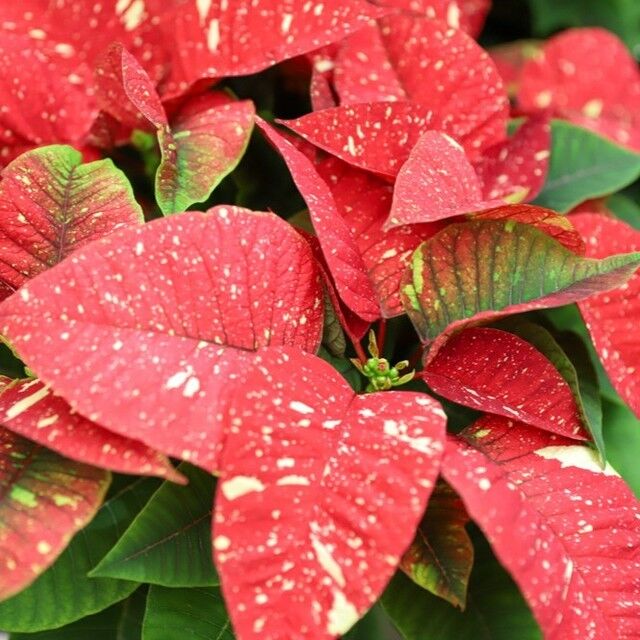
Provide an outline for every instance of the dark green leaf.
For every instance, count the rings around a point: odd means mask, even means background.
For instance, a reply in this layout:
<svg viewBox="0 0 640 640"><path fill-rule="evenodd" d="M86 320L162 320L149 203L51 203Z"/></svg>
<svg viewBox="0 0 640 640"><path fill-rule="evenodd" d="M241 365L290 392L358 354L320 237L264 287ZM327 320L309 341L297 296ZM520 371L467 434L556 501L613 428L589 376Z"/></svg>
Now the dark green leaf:
<svg viewBox="0 0 640 640"><path fill-rule="evenodd" d="M585 200L610 194L627 186L640 176L640 155L616 144L588 130L563 121L555 120L552 124L552 147L548 177L543 189L533 203L562 212L566 212Z"/></svg>
<svg viewBox="0 0 640 640"><path fill-rule="evenodd" d="M96 614L92 615L60 628L31 634L12 634L9 640L141 640L142 622L145 609L147 592L146 588L139 588L130 597Z"/></svg>
<svg viewBox="0 0 640 640"><path fill-rule="evenodd" d="M220 584L212 562L211 539L211 518L213 499L214 480L212 476L186 463L182 463L178 468L189 479L189 485L181 486L167 481L159 488L113 548L91 572L92 576L108 577L175 587L213 586Z"/></svg>
<svg viewBox="0 0 640 640"><path fill-rule="evenodd" d="M19 632L35 632L62 626L102 610L130 595L138 585L134 582L104 578L89 578L87 574L117 541L160 483L156 478L136 479L119 493L107 500L89 526L79 532L58 560L27 589L14 597L0 603L0 629Z"/></svg>
<svg viewBox="0 0 640 640"><path fill-rule="evenodd" d="M640 448L640 421L622 400L614 401L603 397L604 433L609 462L622 476L636 496L640 499L640 467L638 463Z"/></svg>
<svg viewBox="0 0 640 640"><path fill-rule="evenodd" d="M173 589L152 585L149 590L146 613L144 618L142 640L174 640L181 638L192 640L235 640L229 619L220 590L216 587L183 589Z"/></svg>

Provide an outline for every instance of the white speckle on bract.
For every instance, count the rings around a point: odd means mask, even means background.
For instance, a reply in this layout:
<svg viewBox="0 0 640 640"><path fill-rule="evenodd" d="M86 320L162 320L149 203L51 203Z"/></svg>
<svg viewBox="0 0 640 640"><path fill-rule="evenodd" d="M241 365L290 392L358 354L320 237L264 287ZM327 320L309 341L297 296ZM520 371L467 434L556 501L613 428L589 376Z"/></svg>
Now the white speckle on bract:
<svg viewBox="0 0 640 640"><path fill-rule="evenodd" d="M211 4L211 0L196 0L196 6L199 16L201 25L202 23L203 25L208 15Z"/></svg>
<svg viewBox="0 0 640 640"><path fill-rule="evenodd" d="M594 450L582 445L571 445L567 446L550 446L534 451L535 454L547 460L555 460L560 462L562 468L574 467L600 474L607 476L615 476L620 477L618 473L608 462L603 469L598 456L598 453Z"/></svg>
<svg viewBox="0 0 640 640"><path fill-rule="evenodd" d="M488 491L491 487L491 481L487 478L480 478L478 482L478 485L480 489L484 491Z"/></svg>
<svg viewBox="0 0 640 640"><path fill-rule="evenodd" d="M44 541L39 541L37 545L37 550L41 555L45 555L51 552L52 548L50 544L48 542Z"/></svg>
<svg viewBox="0 0 640 640"><path fill-rule="evenodd" d="M45 428L51 426L57 422L59 418L58 414L53 414L53 415L46 417L40 419L36 424L36 428L39 429Z"/></svg>
<svg viewBox="0 0 640 640"><path fill-rule="evenodd" d="M318 539L316 535L312 533L310 536L311 543L319 564L322 568L340 587L344 587L346 584L346 580L340 567L333 557L329 548Z"/></svg>
<svg viewBox="0 0 640 640"><path fill-rule="evenodd" d="M310 414L314 413L314 409L306 404L300 401L291 401L289 404L289 408L294 411L303 414Z"/></svg>
<svg viewBox="0 0 640 640"><path fill-rule="evenodd" d="M219 19L211 19L207 33L207 46L211 52L215 52L219 46L220 40Z"/></svg>
<svg viewBox="0 0 640 640"><path fill-rule="evenodd" d="M227 500L233 500L252 492L259 492L264 491L265 486L258 478L247 476L237 476L222 483L221 488L224 495Z"/></svg>
<svg viewBox="0 0 640 640"><path fill-rule="evenodd" d="M220 551L224 551L228 549L231 545L231 540L227 536L222 535L216 536L213 540L214 549Z"/></svg>
<svg viewBox="0 0 640 640"><path fill-rule="evenodd" d="M32 407L37 403L49 395L50 390L46 387L42 387L32 394L18 401L7 410L5 415L5 419L10 420L20 415Z"/></svg>
<svg viewBox="0 0 640 640"><path fill-rule="evenodd" d="M142 22L144 18L145 7L144 0L133 0L128 9L124 12L122 16L125 28L127 31L131 31L137 28Z"/></svg>
<svg viewBox="0 0 640 640"><path fill-rule="evenodd" d="M328 618L327 631L333 635L341 635L351 628L359 618L358 612L355 606L349 602L344 593L340 590L336 590L332 593L334 597L332 606L328 614Z"/></svg>
<svg viewBox="0 0 640 640"><path fill-rule="evenodd" d="M276 481L276 485L281 486L296 485L307 486L311 485L309 479L303 476L297 475L288 475L283 477L282 477Z"/></svg>
<svg viewBox="0 0 640 640"><path fill-rule="evenodd" d="M282 18L281 25L281 30L284 35L289 32L293 19L293 14L288 13L284 13Z"/></svg>

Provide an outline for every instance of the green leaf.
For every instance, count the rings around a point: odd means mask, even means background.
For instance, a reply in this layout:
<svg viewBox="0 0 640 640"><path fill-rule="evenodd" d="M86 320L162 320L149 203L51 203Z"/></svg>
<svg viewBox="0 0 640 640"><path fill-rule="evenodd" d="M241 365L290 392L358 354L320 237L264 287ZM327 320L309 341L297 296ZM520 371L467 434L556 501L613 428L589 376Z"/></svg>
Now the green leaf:
<svg viewBox="0 0 640 640"><path fill-rule="evenodd" d="M136 480L107 500L89 525L78 533L59 559L27 589L16 596L0 603L0 629L19 632L35 632L67 625L83 617L100 611L130 595L138 586L136 582L99 578L89 578L87 574L116 542L161 482L153 477Z"/></svg>
<svg viewBox="0 0 640 640"><path fill-rule="evenodd" d="M172 120L171 127L158 126L158 137L162 158L156 174L155 186L158 205L164 214L184 211L192 204L205 201L216 187L237 165L245 152L249 142L254 122L254 107L251 101L234 101L221 91L201 95L187 103Z"/></svg>
<svg viewBox="0 0 640 640"><path fill-rule="evenodd" d="M346 349L346 340L345 335L330 297L325 288L324 295L324 302L325 316L324 321L322 343L332 355L338 358L344 358Z"/></svg>
<svg viewBox="0 0 640 640"><path fill-rule="evenodd" d="M419 246L413 254L412 262L404 276L402 290L403 305L423 342L430 342L448 329L458 328L471 320L486 320L497 316L540 308L559 306L582 299L594 293L614 288L623 284L640 264L640 253L625 254L601 260L587 259L576 255L536 228L510 220L505 221L477 220L449 226Z"/></svg>
<svg viewBox="0 0 640 640"><path fill-rule="evenodd" d="M575 399L583 423L592 436L603 461L606 461L602 421L602 409L597 374L583 340L575 332L564 332L555 337L544 328L531 322L517 322L504 324L504 328L526 340L549 359L569 385Z"/></svg>
<svg viewBox="0 0 640 640"><path fill-rule="evenodd" d="M170 482L163 483L116 544L89 575L150 583L173 587L216 586L219 581L212 562L211 539L211 517L213 502L214 478L205 472L183 462L178 468L189 480L188 486L180 486Z"/></svg>
<svg viewBox="0 0 640 640"><path fill-rule="evenodd" d="M174 640L181 638L192 640L234 640L234 635L219 587L173 589L152 585L150 589L143 624L142 640Z"/></svg>
<svg viewBox="0 0 640 640"><path fill-rule="evenodd" d="M534 34L538 36L547 36L559 30L571 27L601 26L615 33L624 40L628 47L637 55L640 47L640 4L635 0L529 0L533 22L532 26Z"/></svg>
<svg viewBox="0 0 640 640"><path fill-rule="evenodd" d="M343 636L343 640L393 640L399 637L396 632L388 615L381 605L377 603Z"/></svg>
<svg viewBox="0 0 640 640"><path fill-rule="evenodd" d="M540 640L542 636L538 627L524 600L510 577L494 558L486 541L482 540L475 545L475 560L470 582L466 610L462 612L454 606L422 589L401 573L397 573L382 597L383 605L406 640Z"/></svg>
<svg viewBox="0 0 640 640"><path fill-rule="evenodd" d="M552 122L552 146L548 177L541 192L534 201L535 204L562 212L566 212L585 200L610 194L623 188L637 179L640 175L640 155L614 143L584 128L562 121L557 120Z"/></svg>
<svg viewBox="0 0 640 640"><path fill-rule="evenodd" d="M630 197L622 193L617 193L607 198L605 206L614 213L616 217L627 223L636 229L640 229L640 206Z"/></svg>
<svg viewBox="0 0 640 640"><path fill-rule="evenodd" d="M640 421L621 399L613 400L603 397L604 431L604 436L606 444L609 462L622 476L636 496L640 499L640 466L638 462L640 451Z"/></svg>
<svg viewBox="0 0 640 640"><path fill-rule="evenodd" d="M31 634L11 634L10 640L141 640L142 622L145 609L147 592L145 588L139 588L130 597L96 614L81 619L63 627Z"/></svg>
<svg viewBox="0 0 640 640"><path fill-rule="evenodd" d="M341 358L334 356L325 348L322 345L316 355L330 364L342 375L353 389L354 391L359 392L363 389L363 378L359 372L347 358Z"/></svg>
<svg viewBox="0 0 640 640"><path fill-rule="evenodd" d="M465 608L469 576L473 565L474 549L465 527L469 520L465 507L453 489L443 481L439 481L429 501L425 515L416 533L416 537L402 559L401 567L410 578L418 585L461 609Z"/></svg>

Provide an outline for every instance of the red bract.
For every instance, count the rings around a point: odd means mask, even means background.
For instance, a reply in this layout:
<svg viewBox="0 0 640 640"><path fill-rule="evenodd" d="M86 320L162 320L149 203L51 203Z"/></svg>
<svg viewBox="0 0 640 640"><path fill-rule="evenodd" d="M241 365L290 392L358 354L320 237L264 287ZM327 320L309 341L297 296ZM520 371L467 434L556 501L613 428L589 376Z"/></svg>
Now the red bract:
<svg viewBox="0 0 640 640"><path fill-rule="evenodd" d="M165 477L174 481L183 482L182 476L174 470L166 457L138 442L111 432L93 423L74 412L62 398L55 395L39 380L26 380L12 381L7 378L0 378L0 423L9 430L57 452L64 456L83 463L124 473Z"/></svg>
<svg viewBox="0 0 640 640"><path fill-rule="evenodd" d="M390 214L383 228L388 229L407 224L432 222L472 212L495 207L502 203L498 200L490 201L483 201L482 186L472 166L466 158L464 149L449 136L433 131L428 131L421 136L397 176Z"/></svg>
<svg viewBox="0 0 640 640"><path fill-rule="evenodd" d="M636 614L640 602L638 587L640 580L640 511L637 501L625 483L610 466L602 467L595 451L564 438L498 417L488 416L463 433L469 445L457 439L450 442L443 463L443 475L461 496L471 516L485 532L498 557L517 582L548 640L618 639L629 640L640 635L640 622Z"/></svg>
<svg viewBox="0 0 640 640"><path fill-rule="evenodd" d="M450 400L486 412L502 415L574 439L588 439L578 408L570 387L552 363L529 343L514 334L491 328L469 328L452 337L430 361L420 375L434 392Z"/></svg>
<svg viewBox="0 0 640 640"><path fill-rule="evenodd" d="M518 202L533 200L541 190L547 177L551 145L551 133L549 121L546 117L532 117L522 125L512 137L493 146L486 150L483 156L473 165L483 185L483 198L488 199L507 199Z"/></svg>
<svg viewBox="0 0 640 640"><path fill-rule="evenodd" d="M253 357L251 351L267 345L291 344L312 352L319 345L323 314L319 274L308 246L288 224L272 214L256 213L233 207L216 207L207 213L193 212L119 232L77 251L72 257L29 282L10 300L0 306L3 332L34 371L84 416L116 432L142 441L161 451L214 469L221 430L217 398Z"/></svg>
<svg viewBox="0 0 640 640"><path fill-rule="evenodd" d="M226 0L208 0L200 3L190 0L176 11L175 19L167 22L166 37L181 44L176 51L176 58L170 83L184 90L197 79L208 77L214 78L250 74L267 68L279 62L337 41L385 12L362 0L259 0L239 6Z"/></svg>
<svg viewBox="0 0 640 640"><path fill-rule="evenodd" d="M283 157L300 192L303 196L309 209L309 213L327 264L336 287L344 303L363 320L373 321L381 315L371 283L368 279L364 263L348 227L337 211L330 189L318 174L310 160L291 143L260 118L255 121L269 141Z"/></svg>
<svg viewBox="0 0 640 640"><path fill-rule="evenodd" d="M640 416L640 343L637 338L637 329L640 318L640 275L636 274L624 285L618 289L592 297L580 303L580 310L584 318L602 363L615 387L636 414ZM640 233L623 222L597 214L581 214L571 216L572 222L585 238L588 257L598 257L622 250L626 251L640 250Z"/></svg>
<svg viewBox="0 0 640 640"><path fill-rule="evenodd" d="M0 478L3 488L0 500L0 598L4 599L25 588L57 558L74 534L89 522L97 510L108 487L110 476L108 472L63 458L48 450L5 429L0 428Z"/></svg>
<svg viewBox="0 0 640 640"><path fill-rule="evenodd" d="M348 226L363 260L381 308L382 316L387 318L399 315L404 312L400 298L400 282L413 252L419 244L442 228L442 223L421 224L398 227L388 231L383 231L383 225L389 214L392 196L391 186L370 173L356 169L336 158L328 158L317 168L330 187L338 210Z"/></svg>
<svg viewBox="0 0 640 640"><path fill-rule="evenodd" d="M82 155L69 146L51 146L27 152L15 160L4 170L0 190L0 280L10 292L20 287L24 282L59 262L75 250L122 227L136 225L142 222L142 211L134 199L131 187L124 174L114 166L111 160L102 160L82 165Z"/></svg>
<svg viewBox="0 0 640 640"><path fill-rule="evenodd" d="M147 121L156 128L162 158L156 174L156 198L161 210L166 214L184 210L194 203L206 200L217 185L237 164L247 146L253 126L254 108L250 101L234 101L223 93L205 94L186 102L172 118L171 127L163 106L151 80L133 56L119 45L113 45L98 70L99 99L103 108L128 126L139 126Z"/></svg>
<svg viewBox="0 0 640 640"><path fill-rule="evenodd" d="M355 396L340 375L323 361L300 352L267 350L261 355L245 381L229 399L233 408L221 463L223 470L217 491L213 546L227 604L239 638L267 640L286 638L330 639L345 633L379 596L412 538L435 482L443 447L445 416L435 401L423 394L391 392Z"/></svg>
<svg viewBox="0 0 640 640"><path fill-rule="evenodd" d="M412 13L425 16L431 19L435 18L445 22L453 29L461 29L475 36L479 35L487 15L491 7L491 0L374 0L376 4L391 8L400 9Z"/></svg>
<svg viewBox="0 0 640 640"><path fill-rule="evenodd" d="M543 109L550 110L557 115L594 130L618 142L640 150L640 74L635 59L631 56L623 42L604 29L572 29L553 38L544 46L540 54L529 60L523 68L518 100L522 109L531 111Z"/></svg>
<svg viewBox="0 0 640 640"><path fill-rule="evenodd" d="M69 62L66 56L51 50L36 49L29 38L10 34L0 31L0 76L3 80L0 96L0 132L2 139L0 146L0 161L3 165L23 152L36 146L58 142L80 144L88 132L98 112L91 97L87 93L87 68Z"/></svg>

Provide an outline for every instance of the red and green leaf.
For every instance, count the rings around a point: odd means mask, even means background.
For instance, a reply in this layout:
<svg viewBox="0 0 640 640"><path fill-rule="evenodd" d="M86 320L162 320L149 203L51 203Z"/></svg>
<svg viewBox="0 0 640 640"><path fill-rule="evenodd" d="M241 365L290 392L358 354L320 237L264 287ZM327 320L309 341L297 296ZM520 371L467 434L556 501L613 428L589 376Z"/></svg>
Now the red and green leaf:
<svg viewBox="0 0 640 640"><path fill-rule="evenodd" d="M428 131L421 136L398 174L394 187L393 200L389 217L385 224L385 230L407 224L432 222L468 213L495 207L502 204L500 200L484 201L481 182L474 169L467 159L463 148L454 140L445 134L434 131Z"/></svg>
<svg viewBox="0 0 640 640"><path fill-rule="evenodd" d="M5 599L29 585L50 565L65 548L73 535L90 521L96 512L109 485L110 474L106 471L68 460L3 428L0 428L0 475L2 486L0 501L0 599Z"/></svg>
<svg viewBox="0 0 640 640"><path fill-rule="evenodd" d="M462 502L455 492L444 481L439 481L429 500L426 512L418 528L413 542L402 558L401 567L410 578L417 584L461 609L465 608L469 578L474 562L474 548L465 527L469 521L469 517Z"/></svg>
<svg viewBox="0 0 640 640"><path fill-rule="evenodd" d="M228 400L236 410L230 422L221 462L222 472L217 490L213 545L225 598L237 634L244 639L304 636L310 639L334 638L346 632L379 596L413 536L437 477L445 425L445 416L437 403L422 393L388 392L355 396L340 374L320 359L293 351L267 350L257 357L257 365Z"/></svg>
<svg viewBox="0 0 640 640"><path fill-rule="evenodd" d="M54 394L39 380L12 380L0 377L0 423L2 427L75 461L123 473L164 477L175 482L184 483L183 477L177 473L166 457L137 441L112 432L88 420L72 410L68 403Z"/></svg>
<svg viewBox="0 0 640 640"><path fill-rule="evenodd" d="M486 416L462 434L469 444L457 439L451 441L443 462L443 476L461 496L470 515L484 531L498 557L519 585L547 639L552 640L582 639L586 637L630 639L640 634L640 622L635 612L640 603L637 586L640 581L640 509L636 499L624 482L610 466L602 467L595 451L565 438L496 416Z"/></svg>
<svg viewBox="0 0 640 640"><path fill-rule="evenodd" d="M109 159L83 164L81 153L70 147L54 145L27 152L15 160L4 170L0 190L0 281L14 291L31 278L58 263L75 250L122 227L138 225L142 220L142 211L134 198L132 189L125 175Z"/></svg>
<svg viewBox="0 0 640 640"><path fill-rule="evenodd" d="M194 212L121 231L76 252L74 256L27 283L15 297L0 306L2 332L34 372L83 415L117 433L134 438L162 452L192 461L212 470L216 465L222 427L218 415L218 398L261 346L288 344L313 352L319 345L322 329L323 311L320 275L308 245L288 224L272 214L220 206L206 213Z"/></svg>
<svg viewBox="0 0 640 640"><path fill-rule="evenodd" d="M601 361L614 386L636 415L640 416L640 341L637 337L637 325L640 318L640 276L636 273L626 284L612 291L593 296L581 302L579 306ZM580 214L571 216L572 222L585 239L588 256L595 258L622 250L627 251L640 250L640 232L621 221L598 214Z"/></svg>
<svg viewBox="0 0 640 640"><path fill-rule="evenodd" d="M511 220L477 220L449 226L422 244L413 254L411 267L407 269L402 285L402 299L408 314L423 342L431 342L438 338L438 344L431 348L433 353L451 332L470 322L480 322L503 315L541 308L561 306L624 284L640 265L640 253L622 254L599 260L580 257L535 227Z"/></svg>
<svg viewBox="0 0 640 640"><path fill-rule="evenodd" d="M484 412L505 416L568 437L581 440L589 439L578 406L568 384L553 364L533 346L518 336L498 329L477 327L467 329L451 337L428 363L420 375L434 392L448 399Z"/></svg>

